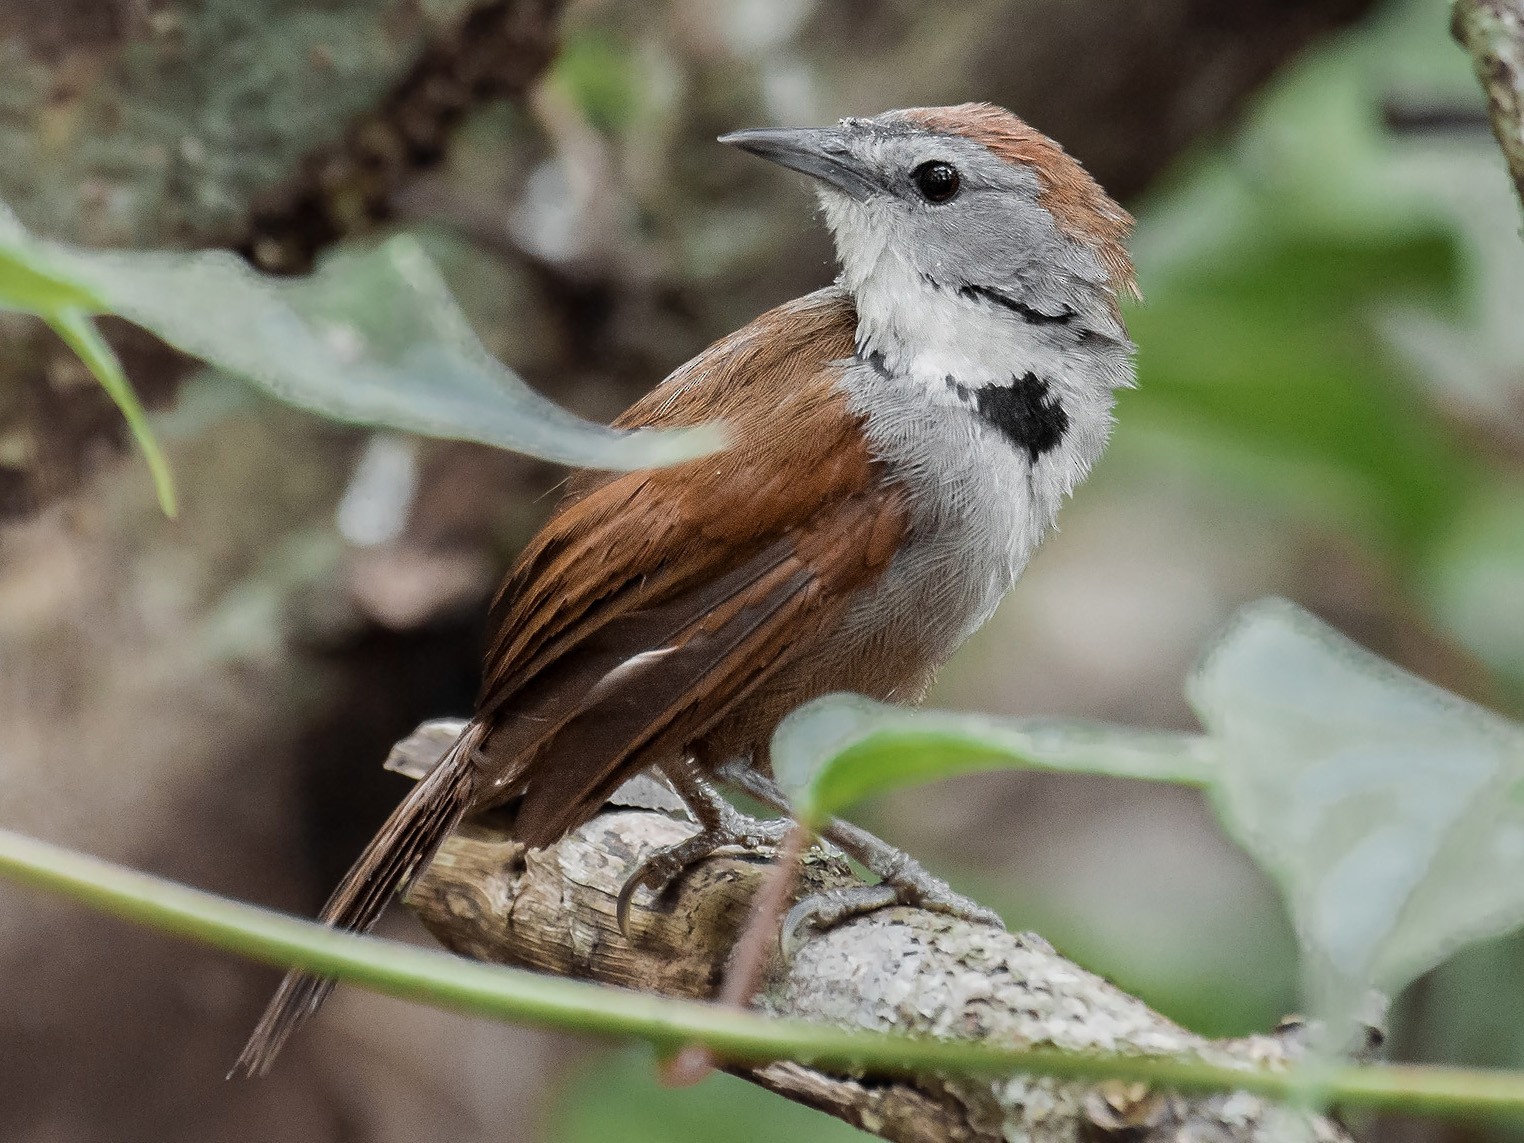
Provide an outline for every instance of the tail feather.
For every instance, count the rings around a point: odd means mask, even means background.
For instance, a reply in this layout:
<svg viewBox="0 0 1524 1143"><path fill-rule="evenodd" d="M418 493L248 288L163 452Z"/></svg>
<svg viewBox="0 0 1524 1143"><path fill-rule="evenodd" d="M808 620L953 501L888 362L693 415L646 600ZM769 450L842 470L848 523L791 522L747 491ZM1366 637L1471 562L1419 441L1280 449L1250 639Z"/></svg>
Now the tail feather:
<svg viewBox="0 0 1524 1143"><path fill-rule="evenodd" d="M430 861L442 842L472 806L476 770L472 758L484 735L483 727L471 722L438 765L413 788L376 834L325 904L319 920L332 927L363 933L373 928L393 895ZM255 1076L266 1074L288 1038L319 1008L333 988L334 980L293 969L284 978L229 1074Z"/></svg>

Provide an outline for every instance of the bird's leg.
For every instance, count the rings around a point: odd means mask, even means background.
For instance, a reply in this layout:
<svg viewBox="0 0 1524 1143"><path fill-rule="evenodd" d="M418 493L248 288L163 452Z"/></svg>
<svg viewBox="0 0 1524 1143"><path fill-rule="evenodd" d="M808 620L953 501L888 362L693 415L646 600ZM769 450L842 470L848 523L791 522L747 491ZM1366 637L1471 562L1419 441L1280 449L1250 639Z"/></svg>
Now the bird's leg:
<svg viewBox="0 0 1524 1143"><path fill-rule="evenodd" d="M954 916L974 923L1005 927L1000 915L953 890L946 882L928 872L917 860L859 827L835 818L820 833L882 880L877 885L848 887L820 892L799 900L784 919L781 938L785 951L797 947L809 930L823 931L854 917L896 904L908 905ZM721 766L720 776L771 808L789 813L788 798L770 777L748 764L748 760L738 759Z"/></svg>
<svg viewBox="0 0 1524 1143"><path fill-rule="evenodd" d="M622 932L628 937L629 909L636 891L644 886L658 896L690 867L724 848L731 847L749 850L776 846L788 832L792 822L786 819L763 821L740 813L711 785L691 760L685 758L679 761L660 764L660 768L689 809L701 829L697 834L648 855L624 883L616 902L616 917Z"/></svg>

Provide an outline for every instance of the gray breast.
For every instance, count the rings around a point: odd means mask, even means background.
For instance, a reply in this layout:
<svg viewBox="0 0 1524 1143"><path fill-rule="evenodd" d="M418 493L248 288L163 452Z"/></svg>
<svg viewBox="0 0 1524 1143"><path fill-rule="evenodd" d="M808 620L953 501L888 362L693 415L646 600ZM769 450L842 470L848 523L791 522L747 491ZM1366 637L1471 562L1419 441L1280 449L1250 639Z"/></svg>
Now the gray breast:
<svg viewBox="0 0 1524 1143"><path fill-rule="evenodd" d="M840 382L888 476L909 490L911 534L876 588L856 604L846 623L846 637L919 644L937 663L944 660L987 619L1015 581L1050 525L1062 494L1044 474L1049 456L1034 461L951 389L938 390L914 379L890 375L862 361L849 367Z"/></svg>

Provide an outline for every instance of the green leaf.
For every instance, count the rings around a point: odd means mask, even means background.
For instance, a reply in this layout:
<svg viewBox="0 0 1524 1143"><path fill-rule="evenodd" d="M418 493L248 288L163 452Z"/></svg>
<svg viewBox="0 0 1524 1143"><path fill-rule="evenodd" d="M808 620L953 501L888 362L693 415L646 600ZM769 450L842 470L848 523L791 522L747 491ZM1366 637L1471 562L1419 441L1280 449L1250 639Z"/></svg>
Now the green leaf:
<svg viewBox="0 0 1524 1143"><path fill-rule="evenodd" d="M122 368L119 359L88 316L80 310L69 307L58 307L47 319L50 326L82 360L119 408L150 469L159 503L166 516L175 517L177 510L176 495L169 466L148 425L146 415Z"/></svg>
<svg viewBox="0 0 1524 1143"><path fill-rule="evenodd" d="M176 496L168 464L147 422L147 417L114 352L98 332L89 316L108 308L88 290L68 278L38 265L30 255L31 243L16 217L0 202L0 307L40 316L73 349L117 405L149 467L162 510L172 518L176 513Z"/></svg>
<svg viewBox="0 0 1524 1143"><path fill-rule="evenodd" d="M1270 599L1245 609L1192 676L1187 693L1208 734L1174 734L1083 724L906 710L847 695L829 696L798 710L781 725L773 742L772 763L802 822L817 828L828 815L871 793L974 771L1014 767L1204 784L1228 830L1272 876L1283 893L1301 946L1304 985L1310 1009L1344 1034L1355 1026L1372 988L1392 994L1465 944L1524 925L1524 728L1416 678L1360 648L1290 603Z"/></svg>
<svg viewBox="0 0 1524 1143"><path fill-rule="evenodd" d="M278 399L339 420L493 445L568 465L623 470L672 463L713 452L723 441L714 427L672 430L619 430L585 421L537 394L481 347L428 257L412 239L401 236L369 252L331 257L310 279L286 281L260 275L232 255L218 252L179 254L54 251L56 263L120 314L185 352L258 385Z"/></svg>
<svg viewBox="0 0 1524 1143"><path fill-rule="evenodd" d="M854 695L840 694L822 697L791 714L776 731L771 752L774 773L792 801L801 821L817 827L830 815L868 795L966 773L1010 768L1094 773L1201 785L1211 778L1212 767L1201 736L1131 729L1098 724L1041 720L1005 720L970 714L907 710Z"/></svg>
<svg viewBox="0 0 1524 1143"><path fill-rule="evenodd" d="M1284 894L1302 947L1305 985L1313 1010L1342 1028L1355 1018L1370 987L1393 993L1463 945L1524 924L1524 728L1442 690L1367 652L1288 602L1270 599L1245 609L1200 666L1188 685L1189 697L1222 760L1210 793L1228 829L1275 879Z"/></svg>
<svg viewBox="0 0 1524 1143"><path fill-rule="evenodd" d="M1182 455L1208 467L1214 477L1252 486L1257 498L1320 516L1397 554L1420 552L1448 522L1456 500L1477 475L1475 461L1398 374L1369 318L1372 309L1395 298L1429 297L1455 290L1454 246L1435 234L1343 237L1301 233L1274 217L1256 220L1255 239L1211 269L1163 271L1148 278L1149 303L1128 313L1129 326L1139 347L1139 386L1119 399L1119 443L1149 445L1177 461Z"/></svg>
<svg viewBox="0 0 1524 1143"><path fill-rule="evenodd" d="M0 308L40 315L55 313L65 309L89 312L103 309L97 299L74 284L38 270L29 265L25 257L5 248L4 243L7 233L5 207L0 203Z"/></svg>
<svg viewBox="0 0 1524 1143"><path fill-rule="evenodd" d="M38 315L91 357L87 362L123 410L153 469L162 500L169 495L166 468L120 369L82 318L89 313L112 313L133 322L184 352L257 385L278 399L338 420L493 445L567 465L624 470L675 463L723 448L723 430L716 425L666 430L621 430L584 421L539 395L491 356L474 335L431 261L414 240L402 236L365 253L338 253L308 279L290 280L263 276L229 253L90 251L34 238L0 203L0 305Z"/></svg>

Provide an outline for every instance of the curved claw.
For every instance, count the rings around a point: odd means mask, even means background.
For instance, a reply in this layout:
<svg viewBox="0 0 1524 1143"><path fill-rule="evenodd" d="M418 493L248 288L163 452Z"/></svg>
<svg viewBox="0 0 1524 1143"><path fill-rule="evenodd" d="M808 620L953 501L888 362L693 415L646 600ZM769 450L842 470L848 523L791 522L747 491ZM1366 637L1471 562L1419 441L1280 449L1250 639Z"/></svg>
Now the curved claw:
<svg viewBox="0 0 1524 1143"><path fill-rule="evenodd" d="M642 860L624 883L616 900L616 920L622 934L627 940L631 938L630 911L636 890L646 886L659 896L689 868L729 842L706 834L697 834L675 845L657 850Z"/></svg>
<svg viewBox="0 0 1524 1143"><path fill-rule="evenodd" d="M690 868L722 849L731 848L753 850L777 845L792 826L790 821L756 821L738 814L718 828L706 830L673 845L655 851L644 858L626 880L616 899L616 921L625 940L631 939L630 915L636 891L642 887L649 888L659 896Z"/></svg>
<svg viewBox="0 0 1524 1143"><path fill-rule="evenodd" d="M795 903L785 916L779 929L779 946L784 958L793 958L811 934L827 931L854 917L861 916L899 903L899 894L892 885L881 884L838 887L806 896Z"/></svg>
<svg viewBox="0 0 1524 1143"><path fill-rule="evenodd" d="M995 927L1004 930L1006 926L1004 919L996 912L956 893L950 893L948 897L939 899L907 901L927 910L956 918L973 924Z"/></svg>
<svg viewBox="0 0 1524 1143"><path fill-rule="evenodd" d="M616 922L621 933L627 941L632 939L630 924L630 910L635 891L644 883L641 868L625 880L616 899Z"/></svg>
<svg viewBox="0 0 1524 1143"><path fill-rule="evenodd" d="M893 872L892 876L876 885L850 886L828 890L801 898L785 916L779 932L780 949L785 957L793 957L812 933L824 932L850 919L896 905L906 905L953 917L974 924L1005 928L1004 920L994 911L957 893L907 856Z"/></svg>

